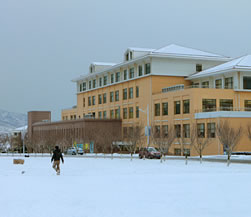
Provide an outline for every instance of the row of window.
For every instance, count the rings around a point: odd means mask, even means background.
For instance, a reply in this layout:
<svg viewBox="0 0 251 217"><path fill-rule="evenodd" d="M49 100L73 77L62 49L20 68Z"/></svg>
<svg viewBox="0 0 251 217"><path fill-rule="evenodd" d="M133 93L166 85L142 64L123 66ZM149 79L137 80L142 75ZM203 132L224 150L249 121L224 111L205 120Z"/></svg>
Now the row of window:
<svg viewBox="0 0 251 217"><path fill-rule="evenodd" d="M129 69L129 74L127 69L122 72L124 73L118 72L114 73L110 75L110 84L112 84L116 82L124 81L135 78L135 71L134 67L133 67ZM104 76L99 78L98 81L98 85L99 87L106 86L108 83L108 75L106 75ZM93 89L97 87L97 80L95 79L88 81L88 90ZM151 67L150 63L148 63L144 65L144 73L146 75L151 73ZM80 92L85 91L87 90L87 86L86 82L82 82L84 83L81 83L79 88ZM138 77L143 76L143 66L139 64L138 69Z"/></svg>
<svg viewBox="0 0 251 217"><path fill-rule="evenodd" d="M233 89L233 77L227 77L229 78L224 78L224 88L227 89ZM221 89L223 88L223 84L222 79L216 79L215 82L215 88L217 89ZM210 86L210 85L209 81L203 81L201 84L201 88L209 88ZM198 88L200 87L199 83L193 83L193 87L198 87Z"/></svg>
<svg viewBox="0 0 251 217"><path fill-rule="evenodd" d="M123 100L132 99L133 99L134 94L133 87L129 88L124 88L123 91ZM119 90L115 91L110 92L110 102L115 102L120 101L120 94ZM98 95L98 104L103 104L107 103L107 93L103 93ZM96 97L94 96L89 96L88 99L88 106L96 105ZM140 87L136 86L135 97L138 98L139 96L139 88ZM85 98L83 98L83 107L85 107ZM128 93L129 91L129 95Z"/></svg>
<svg viewBox="0 0 251 217"><path fill-rule="evenodd" d="M123 118L124 119L134 119L134 114L136 118L139 118L139 108L140 107L136 106L134 111L134 108L134 107L123 108L122 112ZM110 118L112 119L116 118L114 119L120 119L121 117L121 115L120 108L116 108L118 109L114 109L110 110ZM107 118L107 112L105 111L99 111L98 114L98 118ZM91 115L94 117L95 117L95 112ZM135 110L136 112L136 114L135 115L134 112Z"/></svg>
<svg viewBox="0 0 251 217"><path fill-rule="evenodd" d="M154 112L155 116L160 116L161 113L163 116L169 115L168 114L168 102L164 102L163 104L162 102L162 112L161 112L161 108L160 103L156 103L154 107L155 108ZM183 105L183 114L189 114L190 112L190 100L184 100L182 101ZM174 114L181 114L181 101L175 101L174 104Z"/></svg>

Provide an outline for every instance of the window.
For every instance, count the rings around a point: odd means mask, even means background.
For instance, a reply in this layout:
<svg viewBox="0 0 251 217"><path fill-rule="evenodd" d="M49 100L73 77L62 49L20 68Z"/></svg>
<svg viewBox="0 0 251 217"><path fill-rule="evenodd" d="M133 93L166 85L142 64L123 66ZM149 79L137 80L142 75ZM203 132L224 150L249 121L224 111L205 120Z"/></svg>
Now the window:
<svg viewBox="0 0 251 217"><path fill-rule="evenodd" d="M150 74L151 72L151 68L150 63L146 63L148 64L145 64L145 74Z"/></svg>
<svg viewBox="0 0 251 217"><path fill-rule="evenodd" d="M243 77L243 89L251 89L251 77Z"/></svg>
<svg viewBox="0 0 251 217"><path fill-rule="evenodd" d="M228 77L230 78L225 78L225 89L233 89L233 77Z"/></svg>
<svg viewBox="0 0 251 217"><path fill-rule="evenodd" d="M111 84L114 83L114 74L111 74Z"/></svg>
<svg viewBox="0 0 251 217"><path fill-rule="evenodd" d="M98 103L101 104L102 104L102 95L100 93L98 96Z"/></svg>
<svg viewBox="0 0 251 217"><path fill-rule="evenodd" d="M134 68L130 68L129 79L135 78L134 77Z"/></svg>
<svg viewBox="0 0 251 217"><path fill-rule="evenodd" d="M143 75L143 70L142 65L139 65L138 68L138 75L141 76Z"/></svg>
<svg viewBox="0 0 251 217"><path fill-rule="evenodd" d="M203 98L202 103L203 112L209 112L216 111L216 99L204 99Z"/></svg>
<svg viewBox="0 0 251 217"><path fill-rule="evenodd" d="M161 137L160 136L160 127L158 124L156 127L155 125L154 132L154 136L157 138Z"/></svg>
<svg viewBox="0 0 251 217"><path fill-rule="evenodd" d="M95 96L92 96L92 105L95 105Z"/></svg>
<svg viewBox="0 0 251 217"><path fill-rule="evenodd" d="M175 127L175 133L177 138L180 138L181 136L181 126L179 123L178 125L174 125Z"/></svg>
<svg viewBox="0 0 251 217"><path fill-rule="evenodd" d="M133 117L133 107L129 107L129 119L132 119Z"/></svg>
<svg viewBox="0 0 251 217"><path fill-rule="evenodd" d="M190 149L188 149L184 148L184 156L190 156Z"/></svg>
<svg viewBox="0 0 251 217"><path fill-rule="evenodd" d="M180 101L175 101L174 104L174 114L180 114L181 113L180 109L181 111L180 105Z"/></svg>
<svg viewBox="0 0 251 217"><path fill-rule="evenodd" d="M251 100L246 100L244 101L245 111L251 111Z"/></svg>
<svg viewBox="0 0 251 217"><path fill-rule="evenodd" d="M126 138L127 138L127 127L123 127L123 137Z"/></svg>
<svg viewBox="0 0 251 217"><path fill-rule="evenodd" d="M127 70L124 70L124 80L127 80Z"/></svg>
<svg viewBox="0 0 251 217"><path fill-rule="evenodd" d="M89 82L89 89L91 89L91 84L92 84L90 80Z"/></svg>
<svg viewBox="0 0 251 217"><path fill-rule="evenodd" d="M85 98L83 98L83 107L85 107Z"/></svg>
<svg viewBox="0 0 251 217"><path fill-rule="evenodd" d="M190 138L190 124L183 124L183 137L186 138Z"/></svg>
<svg viewBox="0 0 251 217"><path fill-rule="evenodd" d="M130 59L132 59L133 54L131 50L130 53Z"/></svg>
<svg viewBox="0 0 251 217"><path fill-rule="evenodd" d="M102 118L102 112L100 112L102 111L98 112L98 117L101 118Z"/></svg>
<svg viewBox="0 0 251 217"><path fill-rule="evenodd" d="M127 98L127 88L123 89L123 100L126 100Z"/></svg>
<svg viewBox="0 0 251 217"><path fill-rule="evenodd" d="M107 94L105 92L103 95L103 103L105 104L107 101Z"/></svg>
<svg viewBox="0 0 251 217"><path fill-rule="evenodd" d="M129 88L129 99L132 99L133 97L133 87Z"/></svg>
<svg viewBox="0 0 251 217"><path fill-rule="evenodd" d="M162 131L163 137L168 137L168 125L163 125L162 127Z"/></svg>
<svg viewBox="0 0 251 217"><path fill-rule="evenodd" d="M202 64L196 64L196 72L198 72L202 71Z"/></svg>
<svg viewBox="0 0 251 217"><path fill-rule="evenodd" d="M110 110L110 118L113 119L114 117L114 110Z"/></svg>
<svg viewBox="0 0 251 217"><path fill-rule="evenodd" d="M99 87L103 86L102 85L102 78L100 76L99 81Z"/></svg>
<svg viewBox="0 0 251 217"><path fill-rule="evenodd" d="M198 137L203 138L205 137L205 124L203 123L199 123L201 124L197 124L197 133Z"/></svg>
<svg viewBox="0 0 251 217"><path fill-rule="evenodd" d="M156 103L158 104L155 104L155 116L160 116L160 103Z"/></svg>
<svg viewBox="0 0 251 217"><path fill-rule="evenodd" d="M88 106L91 106L91 96L89 96L88 99Z"/></svg>
<svg viewBox="0 0 251 217"><path fill-rule="evenodd" d="M136 98L140 97L139 96L139 88L140 87L136 86Z"/></svg>
<svg viewBox="0 0 251 217"><path fill-rule="evenodd" d="M93 82L93 88L96 88L96 79L94 79Z"/></svg>
<svg viewBox="0 0 251 217"><path fill-rule="evenodd" d="M114 102L114 92L110 92L110 102Z"/></svg>
<svg viewBox="0 0 251 217"><path fill-rule="evenodd" d="M82 90L85 91L86 91L86 82L83 82L82 86Z"/></svg>
<svg viewBox="0 0 251 217"><path fill-rule="evenodd" d="M215 132L215 123L207 123L207 137L210 138L215 138L216 133Z"/></svg>
<svg viewBox="0 0 251 217"><path fill-rule="evenodd" d="M136 118L139 118L139 106L136 106Z"/></svg>
<svg viewBox="0 0 251 217"><path fill-rule="evenodd" d="M183 100L183 114L189 114L190 112L190 100Z"/></svg>
<svg viewBox="0 0 251 217"><path fill-rule="evenodd" d="M106 111L103 111L103 118L107 118L107 114Z"/></svg>
<svg viewBox="0 0 251 217"><path fill-rule="evenodd" d="M103 81L105 86L106 84L107 86L107 76L104 76Z"/></svg>
<svg viewBox="0 0 251 217"><path fill-rule="evenodd" d="M115 109L115 118L118 119L120 118L120 109Z"/></svg>
<svg viewBox="0 0 251 217"><path fill-rule="evenodd" d="M115 81L118 82L120 81L120 72L116 72L116 76Z"/></svg>
<svg viewBox="0 0 251 217"><path fill-rule="evenodd" d="M209 81L204 81L206 82L202 82L202 88L209 88Z"/></svg>
<svg viewBox="0 0 251 217"><path fill-rule="evenodd" d="M222 87L222 79L218 79L216 80L215 81L215 88L217 89L221 89Z"/></svg>
<svg viewBox="0 0 251 217"><path fill-rule="evenodd" d="M223 111L233 111L233 100L231 99L220 99L220 110Z"/></svg>
<svg viewBox="0 0 251 217"><path fill-rule="evenodd" d="M115 92L115 101L119 101L119 90L118 90L116 91Z"/></svg>
<svg viewBox="0 0 251 217"><path fill-rule="evenodd" d="M127 108L123 108L123 119L127 119L128 116L127 113L128 115Z"/></svg>
<svg viewBox="0 0 251 217"><path fill-rule="evenodd" d="M168 115L168 103L166 102L164 103L162 103L162 114L163 116Z"/></svg>
<svg viewBox="0 0 251 217"><path fill-rule="evenodd" d="M129 59L129 53L127 53L126 56L126 61L130 60Z"/></svg>
<svg viewBox="0 0 251 217"><path fill-rule="evenodd" d="M174 151L174 155L179 156L181 156L181 149L177 148L175 148Z"/></svg>
<svg viewBox="0 0 251 217"><path fill-rule="evenodd" d="M81 93L82 91L82 82L80 85L79 91L80 90Z"/></svg>

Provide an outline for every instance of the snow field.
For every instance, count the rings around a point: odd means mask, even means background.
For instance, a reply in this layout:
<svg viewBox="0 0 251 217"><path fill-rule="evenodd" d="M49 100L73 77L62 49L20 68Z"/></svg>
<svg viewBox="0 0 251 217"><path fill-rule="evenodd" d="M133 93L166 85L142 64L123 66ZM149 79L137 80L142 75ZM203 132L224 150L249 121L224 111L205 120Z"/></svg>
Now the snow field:
<svg viewBox="0 0 251 217"><path fill-rule="evenodd" d="M187 166L183 160L167 160L161 164L159 160L120 159L84 158L65 158L65 164L61 164L61 175L57 176L48 157L35 157L25 158L25 165L13 165L13 157L0 157L0 184L1 188L0 201L0 217L7 217L99 217L124 216L122 217L161 216L181 217L185 216L214 217L251 217L250 198L251 192L250 184L251 176L251 165L245 164L232 164L228 167L223 163L211 163L205 162L201 165L196 161L189 161Z"/></svg>

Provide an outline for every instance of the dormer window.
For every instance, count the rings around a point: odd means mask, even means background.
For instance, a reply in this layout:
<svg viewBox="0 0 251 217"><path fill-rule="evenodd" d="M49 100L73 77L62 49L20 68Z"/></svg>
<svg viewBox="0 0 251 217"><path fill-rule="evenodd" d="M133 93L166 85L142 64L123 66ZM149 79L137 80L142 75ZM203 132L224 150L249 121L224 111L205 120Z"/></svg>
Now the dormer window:
<svg viewBox="0 0 251 217"><path fill-rule="evenodd" d="M130 53L130 60L133 59L133 54L131 50Z"/></svg>
<svg viewBox="0 0 251 217"><path fill-rule="evenodd" d="M91 64L90 69L90 73L93 73L93 66Z"/></svg>
<svg viewBox="0 0 251 217"><path fill-rule="evenodd" d="M201 72L202 70L202 64L196 64L196 72Z"/></svg>
<svg viewBox="0 0 251 217"><path fill-rule="evenodd" d="M129 61L129 53L127 53L126 56L126 61Z"/></svg>

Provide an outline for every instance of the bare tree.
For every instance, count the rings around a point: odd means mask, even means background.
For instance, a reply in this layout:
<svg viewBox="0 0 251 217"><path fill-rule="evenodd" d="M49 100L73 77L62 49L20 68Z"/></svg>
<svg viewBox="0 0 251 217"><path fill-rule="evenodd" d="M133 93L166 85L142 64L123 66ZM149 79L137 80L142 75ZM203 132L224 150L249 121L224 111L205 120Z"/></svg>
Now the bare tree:
<svg viewBox="0 0 251 217"><path fill-rule="evenodd" d="M242 127L239 127L236 129L230 126L229 122L227 121L220 121L217 125L216 132L219 140L223 146L224 151L226 151L228 156L227 161L227 166L231 165L230 164L230 160L232 153L235 149L240 140L242 133Z"/></svg>
<svg viewBox="0 0 251 217"><path fill-rule="evenodd" d="M197 125L195 124L194 124L191 129L190 138L190 143L192 147L193 147L200 157L200 163L202 163L202 157L204 149L211 143L211 139L208 134L206 138L205 134L201 135L198 131Z"/></svg>
<svg viewBox="0 0 251 217"><path fill-rule="evenodd" d="M3 151L7 151L7 149L6 145L7 145L9 141L9 137L8 134L0 134L0 150Z"/></svg>
<svg viewBox="0 0 251 217"><path fill-rule="evenodd" d="M247 127L247 131L246 132L249 139L250 141L251 139L251 124L248 124Z"/></svg>
<svg viewBox="0 0 251 217"><path fill-rule="evenodd" d="M125 146L127 150L128 150L131 155L131 160L132 162L132 158L133 154L135 154L137 147L138 144L141 144L142 140L143 135L144 137L143 130L144 129L143 126L141 124L137 125L135 124L128 128L130 130L127 133L127 135L124 135L124 141L126 145Z"/></svg>

